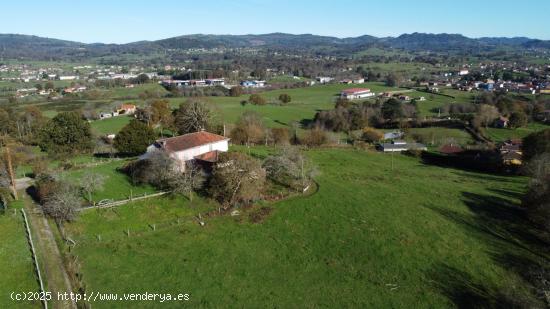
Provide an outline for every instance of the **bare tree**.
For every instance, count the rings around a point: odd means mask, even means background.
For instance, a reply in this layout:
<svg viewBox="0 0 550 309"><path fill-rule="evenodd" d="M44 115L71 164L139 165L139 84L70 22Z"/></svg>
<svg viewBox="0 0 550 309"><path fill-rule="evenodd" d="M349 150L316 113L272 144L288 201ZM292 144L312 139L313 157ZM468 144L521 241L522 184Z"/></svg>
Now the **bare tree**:
<svg viewBox="0 0 550 309"><path fill-rule="evenodd" d="M302 189L306 188L317 173L317 169L297 148L291 147L286 147L278 154L267 157L263 164L269 178L279 183L294 189Z"/></svg>
<svg viewBox="0 0 550 309"><path fill-rule="evenodd" d="M95 172L85 172L82 176L80 181L80 185L85 193L87 193L88 201L93 204L92 195L95 192L103 189L106 178L105 176Z"/></svg>
<svg viewBox="0 0 550 309"><path fill-rule="evenodd" d="M175 194L186 194L191 202L193 201L193 191L200 189L203 185L205 181L205 176L203 172L197 165L193 164L189 164L184 172L180 172L176 170L172 173L169 186Z"/></svg>
<svg viewBox="0 0 550 309"><path fill-rule="evenodd" d="M473 120L474 127L479 128L482 126L488 127L494 120L498 118L500 114L499 113L497 108L493 106L485 104L481 104Z"/></svg>
<svg viewBox="0 0 550 309"><path fill-rule="evenodd" d="M81 198L77 188L67 183L60 183L54 192L48 196L43 206L43 209L45 213L59 222L74 220L77 210L81 203Z"/></svg>
<svg viewBox="0 0 550 309"><path fill-rule="evenodd" d="M249 202L261 197L265 182L266 173L258 160L242 153L234 152L229 153L224 153L220 155L220 159L213 170L209 185L209 191L213 197L226 207L233 205L237 202Z"/></svg>
<svg viewBox="0 0 550 309"><path fill-rule="evenodd" d="M207 129L210 123L211 119L211 115L210 110L204 102L197 100L190 100L185 103L181 104L179 108L174 112L174 124L179 133L183 134L196 132Z"/></svg>

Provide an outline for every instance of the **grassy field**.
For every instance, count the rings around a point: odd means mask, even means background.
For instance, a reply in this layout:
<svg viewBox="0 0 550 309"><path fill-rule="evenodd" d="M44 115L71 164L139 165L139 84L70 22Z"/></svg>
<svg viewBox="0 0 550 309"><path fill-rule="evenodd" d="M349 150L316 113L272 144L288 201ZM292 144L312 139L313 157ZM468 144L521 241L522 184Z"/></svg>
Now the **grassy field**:
<svg viewBox="0 0 550 309"><path fill-rule="evenodd" d="M489 138L495 142L501 142L510 139L520 139L532 133L549 128L550 126L545 124L537 123L528 123L528 126L521 128L512 129L506 128L489 128L485 130L486 134Z"/></svg>
<svg viewBox="0 0 550 309"><path fill-rule="evenodd" d="M115 134L119 132L124 126L130 122L132 118L127 116L117 116L119 117L114 117L106 119L93 121L91 124L92 129L98 134L100 135Z"/></svg>
<svg viewBox="0 0 550 309"><path fill-rule="evenodd" d="M155 192L154 188L148 185L140 186L134 186L126 175L117 171L117 167L121 167L128 161L121 160L117 161L114 161L80 169L68 171L64 175L69 179L74 179L76 183L82 176L85 172L94 172L103 175L105 179L104 189L94 193L92 197L95 202L105 199L121 200L129 198L131 193L134 197Z"/></svg>
<svg viewBox="0 0 550 309"><path fill-rule="evenodd" d="M406 138L411 138L411 140L419 141L425 143L429 145L437 146L450 143L465 145L473 143L474 141L470 134L463 130L451 128L433 127L427 128L411 128L407 134Z"/></svg>
<svg viewBox="0 0 550 309"><path fill-rule="evenodd" d="M229 123L233 123L246 111L255 111L261 114L264 118L265 124L270 127L285 126L293 122L299 122L303 120L311 120L317 111L334 108L335 99L342 89L358 87L370 88L374 92L381 92L391 90L399 90L396 88L390 88L383 85L383 83L368 83L360 85L345 85L339 84L321 85L304 88L290 89L284 89L265 92L261 94L270 102L278 103L278 96L283 93L291 95L292 101L286 105L281 105L269 104L262 106L257 106L250 104L243 106L239 103L243 100L247 100L249 96L233 97L215 97L209 98L215 108L215 112L220 114L223 119ZM179 99L172 101L172 105L177 106L184 100Z"/></svg>
<svg viewBox="0 0 550 309"><path fill-rule="evenodd" d="M307 197L298 197L264 206L272 207L273 212L260 223L253 223L247 214L207 218L205 227L201 227L189 217L208 208L201 201L191 208L186 200L164 198L121 207L115 210L87 212L66 228L73 239L84 244L75 247L89 291L125 292L190 293L190 304L197 307L230 307L237 304L242 307L330 307L439 308L453 306L469 306L493 307L507 302L502 296L514 289L515 297L528 295L522 276L507 263L534 261L533 250L522 235L530 230L513 219L526 183L526 178L497 176L424 165L415 158L400 155L394 156L354 150L334 149L309 151L308 155L320 167L319 192ZM127 308L127 303L93 303L94 308ZM173 222L155 231L149 225L161 222ZM150 307L155 304L134 302L132 307ZM178 308L183 304L163 303L166 308ZM142 231L127 236L126 229ZM253 153L265 155L265 149ZM183 223L175 225L178 217Z"/></svg>
<svg viewBox="0 0 550 309"><path fill-rule="evenodd" d="M0 245L0 308L41 308L41 302L11 301L10 296L11 292L38 292L39 285L35 275L33 263L29 244L28 244L22 216L19 210L22 206L21 203L12 203L6 213L0 213L0 234L2 238ZM17 213L13 215L13 209L17 209Z"/></svg>

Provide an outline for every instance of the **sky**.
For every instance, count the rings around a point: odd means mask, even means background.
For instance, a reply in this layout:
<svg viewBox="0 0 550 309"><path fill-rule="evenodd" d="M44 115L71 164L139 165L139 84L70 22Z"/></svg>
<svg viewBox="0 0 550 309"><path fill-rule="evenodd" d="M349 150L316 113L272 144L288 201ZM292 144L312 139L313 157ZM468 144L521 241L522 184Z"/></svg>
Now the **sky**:
<svg viewBox="0 0 550 309"><path fill-rule="evenodd" d="M317 0L210 0L204 1L174 0L149 1L145 0L38 0L8 1L1 4L0 33L28 34L88 43L98 42L107 43L125 43L144 40L154 40L188 34L259 34L277 32L297 34L307 33L339 37L353 37L367 34L377 36L397 36L404 33L420 32L433 33L459 33L469 37L497 36L521 36L550 40L550 27L547 21L550 10L550 0L484 0L439 1L417 0L410 1L402 0L341 0L337 1Z"/></svg>

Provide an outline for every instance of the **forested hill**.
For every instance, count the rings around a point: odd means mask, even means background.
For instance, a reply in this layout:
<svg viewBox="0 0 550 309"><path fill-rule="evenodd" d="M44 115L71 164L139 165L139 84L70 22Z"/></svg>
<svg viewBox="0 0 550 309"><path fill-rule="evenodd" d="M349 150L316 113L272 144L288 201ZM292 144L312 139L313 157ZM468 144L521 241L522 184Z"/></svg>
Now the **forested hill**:
<svg viewBox="0 0 550 309"><path fill-rule="evenodd" d="M37 60L48 59L60 59L73 60L104 56L119 53L141 54L145 55L157 52L184 50L203 48L207 49L218 48L252 48L308 52L320 54L328 54L332 53L343 54L350 53L373 46L388 47L412 51L425 51L466 53L480 50L489 51L501 48L516 49L535 48L550 49L550 42L522 37L510 38L499 37L495 38L486 37L477 39L469 38L459 34L432 34L420 33L404 34L397 37L391 37L379 38L368 35L346 38L340 38L307 34L296 35L280 33L253 35L208 35L200 34L186 35L154 41L143 41L124 44L105 44L99 43L89 44L27 35L9 34L0 34L0 57L4 59L20 58Z"/></svg>

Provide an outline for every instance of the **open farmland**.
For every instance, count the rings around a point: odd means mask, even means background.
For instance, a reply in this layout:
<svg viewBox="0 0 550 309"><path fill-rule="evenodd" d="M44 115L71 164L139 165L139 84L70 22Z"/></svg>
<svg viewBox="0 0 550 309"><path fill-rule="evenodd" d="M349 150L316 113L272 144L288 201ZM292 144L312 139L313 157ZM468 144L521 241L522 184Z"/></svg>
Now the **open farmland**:
<svg viewBox="0 0 550 309"><path fill-rule="evenodd" d="M42 308L41 302L14 301L10 299L10 293L15 292L21 293L28 292L39 292L39 285L35 273L30 246L27 241L23 218L20 211L21 207L21 203L11 203L9 209L4 213L0 213L0 232L2 236L2 240L0 243L0 268L1 272L0 279L0 308ZM14 209L17 211L14 215Z"/></svg>
<svg viewBox="0 0 550 309"><path fill-rule="evenodd" d="M147 185L139 186L133 186L128 176L123 173L118 171L117 169L123 166L127 161L123 160L117 160L107 163L100 163L87 167L69 171L65 173L65 177L76 182L86 173L90 172L102 175L105 179L103 189L96 192L92 195L93 200L96 202L107 199L112 200L117 200L128 199L131 195L135 197L146 194L154 193L156 191L152 187Z"/></svg>
<svg viewBox="0 0 550 309"><path fill-rule="evenodd" d="M319 192L307 197L298 197L272 204L261 204L273 208L272 214L259 223L251 223L247 211L236 217L228 216L208 218L205 228L193 221L193 213L210 209L201 200L191 208L186 200L166 198L125 206L113 211L91 211L83 213L79 220L66 227L72 237L86 245L77 246L75 252L81 260L85 280L90 290L108 292L131 292L158 291L191 294L191 305L205 307L221 307L233 302L248 307L266 306L292 307L298 302L308 307L333 306L372 307L446 307L452 305L482 304L492 306L503 303L502 293L525 294L521 277L503 258L521 258L533 263L537 258L536 251L517 230L529 233L529 227L522 221L508 221L509 216L518 210L518 199L527 183L525 178L488 175L424 165L415 158L404 156L392 156L360 151L336 149L308 151L309 155L320 168ZM92 305L97 308L111 308L125 305L103 302ZM153 231L150 224L171 221L162 229ZM179 303L164 303L165 307L180 307ZM266 154L263 149L251 151L261 156ZM133 303L138 307L147 307L148 303ZM181 218L181 224L175 224L176 218ZM130 238L124 233L130 228ZM132 235L132 230L142 231ZM102 241L96 239L101 233Z"/></svg>

